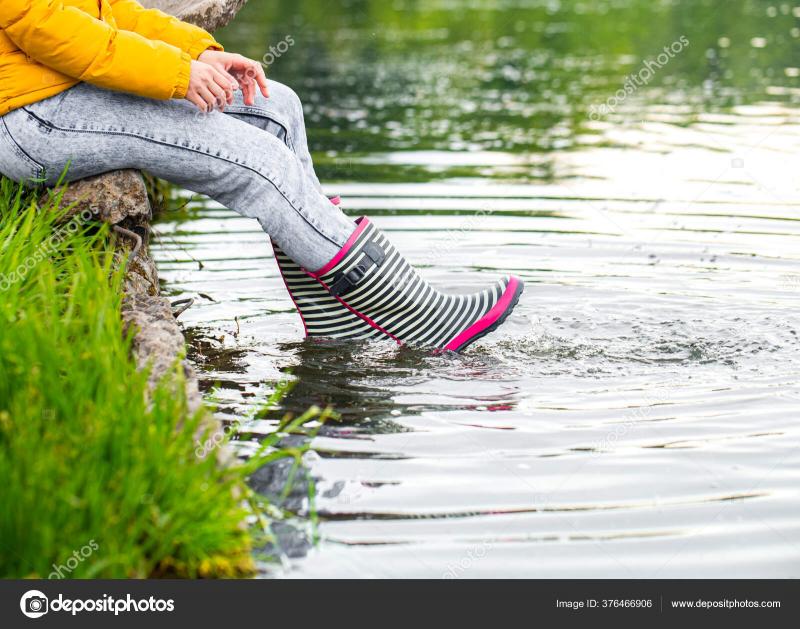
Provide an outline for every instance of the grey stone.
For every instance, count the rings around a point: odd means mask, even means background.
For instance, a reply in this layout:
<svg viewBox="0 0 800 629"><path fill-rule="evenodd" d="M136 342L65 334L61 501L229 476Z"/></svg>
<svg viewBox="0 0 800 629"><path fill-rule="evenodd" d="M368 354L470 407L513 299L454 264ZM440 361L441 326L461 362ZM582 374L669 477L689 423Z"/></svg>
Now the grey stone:
<svg viewBox="0 0 800 629"><path fill-rule="evenodd" d="M133 346L138 366L143 369L150 367L149 383L152 390L162 379L176 368L182 369L185 380L187 400L190 412L193 413L202 408L202 399L193 368L184 360L180 360L185 352L185 339L178 324L173 315L169 300L161 296L145 294L127 294L124 300L122 314L126 329L134 328L135 332Z"/></svg>
<svg viewBox="0 0 800 629"><path fill-rule="evenodd" d="M117 250L120 256L120 262L123 253L127 253L129 257L128 266L124 286L125 295L144 295L155 296L159 294L158 274L155 263L146 248L134 258L130 258L132 243L127 242L123 243L117 236Z"/></svg>
<svg viewBox="0 0 800 629"><path fill-rule="evenodd" d="M58 188L51 189L46 194L52 195L62 193L62 207L73 205L67 218L80 213L86 209L90 210L97 219L116 225L126 219L140 225L148 223L152 216L142 174L135 170L121 170L79 180Z"/></svg>
<svg viewBox="0 0 800 629"><path fill-rule="evenodd" d="M125 295L122 308L122 318L126 332L133 331L133 352L139 369L149 368L148 382L151 393L163 378L178 369L182 372L188 411L190 416L199 411L204 413L197 435L198 440L202 440L205 434L222 433L222 424L211 412L205 409L195 370L185 358L185 338L175 317L169 299L158 295L158 277L155 263L145 245L134 262L129 265L124 284ZM227 465L234 459L230 448L219 448L212 451L221 465ZM119 244L118 255L128 252L129 247Z"/></svg>
<svg viewBox="0 0 800 629"><path fill-rule="evenodd" d="M142 5L151 8L157 8L183 20L199 26L211 32L228 24L248 0L138 0Z"/></svg>

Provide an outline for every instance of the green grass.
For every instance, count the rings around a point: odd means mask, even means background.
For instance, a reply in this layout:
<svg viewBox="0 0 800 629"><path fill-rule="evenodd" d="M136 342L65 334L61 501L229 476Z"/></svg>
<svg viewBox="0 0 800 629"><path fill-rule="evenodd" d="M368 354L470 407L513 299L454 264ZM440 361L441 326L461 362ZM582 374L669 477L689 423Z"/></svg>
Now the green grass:
<svg viewBox="0 0 800 629"><path fill-rule="evenodd" d="M106 228L80 224L73 231L58 224L64 212L52 206L38 207L32 194L0 178L0 488L0 578L52 576L75 578L174 576L197 577L245 576L253 571L254 528L243 525L254 499L245 482L247 474L266 461L283 456L300 457L300 451L280 450L278 435L264 443L263 452L246 464L222 469L213 455L202 459L196 455L201 414L189 418L178 369L151 397L147 393L147 373L137 371L120 318L122 274L114 260ZM285 426L283 432L295 430L318 413L315 409Z"/></svg>

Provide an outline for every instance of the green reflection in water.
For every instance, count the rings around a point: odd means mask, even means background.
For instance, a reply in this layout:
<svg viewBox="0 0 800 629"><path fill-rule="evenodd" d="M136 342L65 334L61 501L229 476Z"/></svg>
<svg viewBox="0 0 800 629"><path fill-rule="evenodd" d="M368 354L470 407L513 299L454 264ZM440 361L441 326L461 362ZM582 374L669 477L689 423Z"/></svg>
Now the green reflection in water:
<svg viewBox="0 0 800 629"><path fill-rule="evenodd" d="M309 135L322 179L370 181L421 181L457 177L488 177L523 180L549 180L553 175L548 153L605 144L589 113L612 125L629 125L668 115L671 124L690 125L701 112L726 111L738 105L765 100L800 103L798 44L800 40L800 7L763 0L617 0L593 2L586 0L347 0L339 3L326 0L251 0L235 22L219 34L227 48L270 61L269 75L296 88L306 104ZM518 160L461 165L434 155L414 163L388 164L381 154L406 151L488 151L519 156ZM646 82L619 102L613 100L628 78L681 38L689 42Z"/></svg>

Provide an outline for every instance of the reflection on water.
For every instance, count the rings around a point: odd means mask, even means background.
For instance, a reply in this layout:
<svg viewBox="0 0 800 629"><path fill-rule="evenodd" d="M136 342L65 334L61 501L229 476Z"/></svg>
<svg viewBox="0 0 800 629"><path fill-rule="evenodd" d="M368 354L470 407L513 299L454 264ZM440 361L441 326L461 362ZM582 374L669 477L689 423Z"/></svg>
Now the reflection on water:
<svg viewBox="0 0 800 629"><path fill-rule="evenodd" d="M488 0L251 2L222 39L228 47L259 57L289 34L295 43L273 61L271 75L294 86L304 99L315 159L331 193L343 194L348 212L369 214L433 283L467 291L506 271L522 276L529 287L509 323L461 356L433 355L391 345L306 342L259 226L210 203L197 203L190 218L161 223L156 251L167 291L198 300L183 318L208 393L229 420L248 417L283 378L297 382L283 406L298 413L312 404L335 406L343 420L323 427L285 504L302 517L281 525L277 551L284 563L265 566L265 573L287 576L619 576L798 576L800 567L798 411L800 407L800 287L797 156L800 133L799 6L768 2L697 2ZM631 77L683 35L688 42L644 84L617 95ZM252 485L267 496L279 496L289 470L275 466L257 473ZM268 433L277 424L270 418L247 421L248 436ZM308 525L310 477L313 481L319 528ZM249 438L239 442L244 455L254 446Z"/></svg>

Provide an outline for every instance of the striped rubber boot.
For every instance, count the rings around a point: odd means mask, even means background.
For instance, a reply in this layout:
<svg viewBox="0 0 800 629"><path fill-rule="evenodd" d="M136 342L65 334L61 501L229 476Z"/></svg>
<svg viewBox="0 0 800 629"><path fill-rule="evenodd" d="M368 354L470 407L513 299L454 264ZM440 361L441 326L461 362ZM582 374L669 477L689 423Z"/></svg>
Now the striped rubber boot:
<svg viewBox="0 0 800 629"><path fill-rule="evenodd" d="M334 339L347 339L352 340L378 338L383 337L382 333L330 295L324 287L312 276L285 254L273 240L272 245L277 263L287 290L297 309L304 326L306 337L316 337Z"/></svg>
<svg viewBox="0 0 800 629"><path fill-rule="evenodd" d="M450 350L458 352L500 326L515 307L523 290L523 282L515 277L506 277L490 288L470 295L447 295L435 289L422 279L389 242L365 216L357 220L358 227L343 248L328 264L313 274L333 297L399 343Z"/></svg>
<svg viewBox="0 0 800 629"><path fill-rule="evenodd" d="M336 300L318 281L282 251L273 240L272 245L276 260L286 288L298 311L304 326L306 337L316 337L334 339L365 339L382 337L382 333ZM342 200L337 196L330 199L331 203L338 206Z"/></svg>

